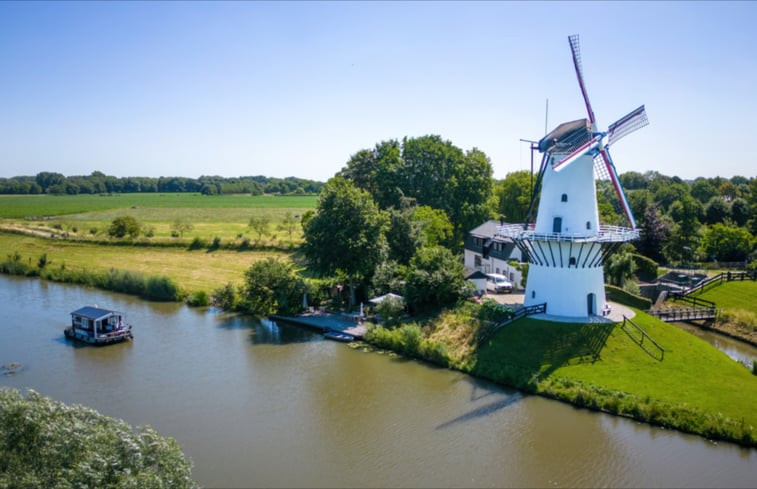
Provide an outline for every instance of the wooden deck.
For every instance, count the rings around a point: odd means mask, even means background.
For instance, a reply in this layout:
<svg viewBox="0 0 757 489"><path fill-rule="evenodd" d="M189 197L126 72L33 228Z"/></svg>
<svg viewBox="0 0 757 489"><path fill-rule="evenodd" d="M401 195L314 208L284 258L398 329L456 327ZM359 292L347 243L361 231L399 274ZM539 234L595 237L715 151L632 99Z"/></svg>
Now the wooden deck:
<svg viewBox="0 0 757 489"><path fill-rule="evenodd" d="M324 332L334 331L347 333L358 339L362 338L367 330L366 326L361 322L357 320L355 315L339 314L320 312L314 312L293 316L270 315L268 319L279 321L283 321L308 327Z"/></svg>

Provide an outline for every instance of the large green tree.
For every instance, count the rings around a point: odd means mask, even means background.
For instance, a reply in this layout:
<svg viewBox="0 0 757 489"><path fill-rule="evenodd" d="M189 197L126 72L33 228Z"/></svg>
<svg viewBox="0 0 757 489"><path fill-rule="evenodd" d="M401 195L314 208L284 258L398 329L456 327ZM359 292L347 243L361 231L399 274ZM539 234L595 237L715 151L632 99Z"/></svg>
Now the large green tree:
<svg viewBox="0 0 757 489"><path fill-rule="evenodd" d="M475 148L466 152L435 134L416 138L404 138L401 144L394 140L380 143L372 150L363 150L356 153L338 175L350 180L358 187L369 192L381 209L400 208L408 205L408 198L412 204L443 210L453 226L453 243L456 248L460 246L468 230L478 225L489 217L489 202L492 194L493 182L491 164L484 153Z"/></svg>
<svg viewBox="0 0 757 489"><path fill-rule="evenodd" d="M302 248L311 268L320 275L331 275L344 274L349 280L351 305L355 303L355 288L358 281L370 279L377 265L385 259L387 246L384 232L388 226L388 219L385 213L380 210L369 193L356 187L351 181L337 176L328 181L320 194L315 215L303 224L305 241Z"/></svg>
<svg viewBox="0 0 757 489"><path fill-rule="evenodd" d="M301 312L303 301L303 296L308 290L307 285L303 279L295 273L291 264L270 257L256 262L245 272L245 282L242 289L244 308L249 312L262 316L273 313L290 314Z"/></svg>
<svg viewBox="0 0 757 489"><path fill-rule="evenodd" d="M753 239L751 234L745 229L721 223L718 223L713 225L705 232L701 242L702 250L705 256L721 261L732 262L746 260L753 246Z"/></svg>
<svg viewBox="0 0 757 489"><path fill-rule="evenodd" d="M420 248L410 263L410 269L405 289L406 298L409 304L416 310L420 310L451 305L460 299L468 296L472 291L472 284L464 279L464 269L460 259L452 253L449 249L438 246Z"/></svg>

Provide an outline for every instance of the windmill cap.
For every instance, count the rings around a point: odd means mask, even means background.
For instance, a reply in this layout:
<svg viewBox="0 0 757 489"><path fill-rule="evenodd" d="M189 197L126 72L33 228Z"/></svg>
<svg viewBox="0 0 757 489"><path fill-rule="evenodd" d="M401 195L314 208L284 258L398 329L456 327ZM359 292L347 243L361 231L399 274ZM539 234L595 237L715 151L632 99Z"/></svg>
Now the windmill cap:
<svg viewBox="0 0 757 489"><path fill-rule="evenodd" d="M593 138L591 125L589 120L585 118L577 120L563 123L558 126L539 141L538 146L540 152L570 153Z"/></svg>

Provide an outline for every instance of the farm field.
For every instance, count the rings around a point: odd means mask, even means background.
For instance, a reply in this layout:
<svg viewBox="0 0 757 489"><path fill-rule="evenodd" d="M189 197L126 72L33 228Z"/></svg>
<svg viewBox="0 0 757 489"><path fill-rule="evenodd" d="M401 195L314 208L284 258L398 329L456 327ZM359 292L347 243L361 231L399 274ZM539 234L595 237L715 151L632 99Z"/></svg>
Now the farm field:
<svg viewBox="0 0 757 489"><path fill-rule="evenodd" d="M48 236L65 232L73 239L99 240L107 239L107 228L116 217L131 216L138 220L144 229L153 233L149 240L168 242L175 244L187 244L196 237L209 241L218 237L227 243L231 240L248 238L269 245L297 244L301 239L301 227L298 222L282 230L280 225L288 214L299 221L300 216L309 209L314 209L317 201L317 196L260 196L238 195L206 196L195 193L160 194L140 193L135 194L57 196L43 195L8 195L0 196L0 224L2 228ZM262 235L249 229L248 224L253 216L268 218L269 224ZM179 238L172 237L172 226L178 219L193 226Z"/></svg>
<svg viewBox="0 0 757 489"><path fill-rule="evenodd" d="M34 264L45 253L51 267L63 267L79 270L107 270L112 268L142 272L147 275L164 275L174 279L181 288L190 293L201 291L210 292L227 283L241 283L244 271L256 260L272 257L291 260L294 251L303 238L299 218L306 211L315 208L317 196L251 196L247 195L209 196L198 194L145 194L55 196L0 196L0 248L5 256L17 252L25 263ZM142 235L132 240L111 238L106 231L113 219L121 216L131 216L138 220L143 230L151 229L152 237ZM262 234L249 228L249 219L254 216L263 216L269 221ZM178 220L191 224L191 228L179 237L172 236L173 223ZM281 224L286 216L294 217L295 221L286 227ZM210 251L210 245L216 237L221 245ZM191 243L198 240L203 244L190 251Z"/></svg>

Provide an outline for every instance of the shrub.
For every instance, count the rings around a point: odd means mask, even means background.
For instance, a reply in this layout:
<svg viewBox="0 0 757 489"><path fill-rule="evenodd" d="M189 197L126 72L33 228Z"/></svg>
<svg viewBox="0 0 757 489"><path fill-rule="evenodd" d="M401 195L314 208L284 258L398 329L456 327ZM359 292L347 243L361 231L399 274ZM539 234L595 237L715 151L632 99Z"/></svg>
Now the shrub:
<svg viewBox="0 0 757 489"><path fill-rule="evenodd" d="M143 296L148 299L162 301L176 301L181 298L181 294L178 285L170 278L162 276L152 276L147 279Z"/></svg>
<svg viewBox="0 0 757 489"><path fill-rule="evenodd" d="M232 283L227 283L227 284L215 290L212 294L212 301L216 306L228 311L235 310L239 302L239 298L236 290Z"/></svg>
<svg viewBox="0 0 757 489"><path fill-rule="evenodd" d="M207 247L207 243L202 238L198 237L194 237L194 238L188 247L189 250L195 250L202 249Z"/></svg>
<svg viewBox="0 0 757 489"><path fill-rule="evenodd" d="M16 389L1 388L0 393L0 466L0 487L106 487L115 488L138 487L153 488L162 487L193 488L198 486L190 477L191 463L184 455L175 439L159 435L149 427L134 429L123 421L110 418L83 406L68 406L30 390L25 399Z"/></svg>
<svg viewBox="0 0 757 489"><path fill-rule="evenodd" d="M199 291L191 294L188 296L187 301L188 305L195 307L204 307L210 305L210 298L207 293L203 291Z"/></svg>
<svg viewBox="0 0 757 489"><path fill-rule="evenodd" d="M403 299L396 297L388 297L377 305L375 308L376 313L385 319L388 326L393 326L398 324L404 313L404 303Z"/></svg>
<svg viewBox="0 0 757 489"><path fill-rule="evenodd" d="M221 239L219 236L215 236L211 244L208 248L209 251L214 251L220 248L221 243Z"/></svg>
<svg viewBox="0 0 757 489"><path fill-rule="evenodd" d="M647 310L651 307L652 303L650 300L643 297L632 294L618 287L606 284L605 289L606 295L609 300L642 310Z"/></svg>
<svg viewBox="0 0 757 489"><path fill-rule="evenodd" d="M638 279L645 282L652 282L658 277L658 264L652 259L640 254L631 254L636 265L636 270L635 272Z"/></svg>
<svg viewBox="0 0 757 489"><path fill-rule="evenodd" d="M513 309L507 305L501 304L494 300L489 298L484 299L478 312L478 319L484 321L491 321L499 323L509 318L513 314Z"/></svg>
<svg viewBox="0 0 757 489"><path fill-rule="evenodd" d="M421 328L416 324L407 324L403 326L398 330L401 338L400 340L403 352L408 354L415 355L419 355L419 348L423 336Z"/></svg>
<svg viewBox="0 0 757 489"><path fill-rule="evenodd" d="M119 238L123 238L128 234L132 239L138 236L140 232L140 224L133 216L121 216L114 219L108 229L109 236Z"/></svg>

